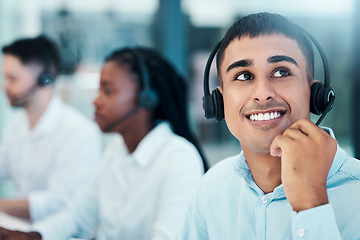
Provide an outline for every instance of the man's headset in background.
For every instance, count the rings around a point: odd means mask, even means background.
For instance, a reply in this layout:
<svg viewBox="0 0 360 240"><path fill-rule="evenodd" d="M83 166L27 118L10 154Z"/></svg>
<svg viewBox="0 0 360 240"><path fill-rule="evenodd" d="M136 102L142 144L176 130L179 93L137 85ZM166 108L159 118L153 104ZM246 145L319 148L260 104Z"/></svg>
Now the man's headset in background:
<svg viewBox="0 0 360 240"><path fill-rule="evenodd" d="M35 93L38 87L45 87L49 86L54 83L54 79L55 80L50 71L50 65L49 67L50 62L51 61L47 59L51 56L44 56L44 69L40 75L38 77L36 81L32 86L27 89L27 91L20 96L14 97L12 99L16 104L20 104L21 103L31 96L31 95Z"/></svg>
<svg viewBox="0 0 360 240"><path fill-rule="evenodd" d="M150 79L150 75L144 59L140 52L135 49L129 48L127 50L132 53L136 62L138 63L140 71L140 80L142 84L142 88L138 96L137 102L137 106L132 109L127 113L123 116L115 121L109 124L105 127L105 131L108 131L112 129L116 126L126 121L132 116L142 109L147 110L152 110L157 106L158 102L158 96L156 92L151 88Z"/></svg>
<svg viewBox="0 0 360 240"><path fill-rule="evenodd" d="M305 31L306 30L301 29L308 37L313 43L316 47L321 57L323 63L324 73L324 84L320 82L316 82L311 86L310 105L310 112L317 115L321 115L319 119L317 120L316 125L319 125L326 115L332 108L334 104L335 97L335 93L330 84L330 77L328 63L325 54L317 40L311 35ZM209 86L209 82L210 70L212 62L221 44L220 40L212 51L207 61L204 73L204 78L203 87L204 91L203 102L203 107L206 119L214 119L217 121L224 119L224 107L222 94L220 92L216 87L210 94Z"/></svg>

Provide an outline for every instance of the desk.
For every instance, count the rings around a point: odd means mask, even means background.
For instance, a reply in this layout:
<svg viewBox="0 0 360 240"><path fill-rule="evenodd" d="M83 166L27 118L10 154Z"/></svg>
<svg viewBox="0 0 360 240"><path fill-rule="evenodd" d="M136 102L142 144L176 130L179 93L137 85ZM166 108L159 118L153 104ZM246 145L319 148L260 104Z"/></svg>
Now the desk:
<svg viewBox="0 0 360 240"><path fill-rule="evenodd" d="M7 214L3 212L0 212L0 226L7 229L12 230L24 231L26 232L30 230L30 221L18 218Z"/></svg>

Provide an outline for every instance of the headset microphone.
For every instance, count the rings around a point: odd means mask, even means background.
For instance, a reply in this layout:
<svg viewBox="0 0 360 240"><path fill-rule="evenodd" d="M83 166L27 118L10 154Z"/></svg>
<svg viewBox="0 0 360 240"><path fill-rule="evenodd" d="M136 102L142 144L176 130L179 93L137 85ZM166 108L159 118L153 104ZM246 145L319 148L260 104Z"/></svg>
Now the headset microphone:
<svg viewBox="0 0 360 240"><path fill-rule="evenodd" d="M114 127L123 123L138 112L140 108L138 107L136 107L132 109L122 117L115 121L111 123L104 127L104 132L108 132L114 128Z"/></svg>

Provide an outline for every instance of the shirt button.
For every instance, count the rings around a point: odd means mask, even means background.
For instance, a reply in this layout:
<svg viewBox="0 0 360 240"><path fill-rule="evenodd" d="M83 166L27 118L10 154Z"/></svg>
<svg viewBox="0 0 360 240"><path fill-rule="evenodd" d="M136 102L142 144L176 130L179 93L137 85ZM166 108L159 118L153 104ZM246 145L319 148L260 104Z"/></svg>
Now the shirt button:
<svg viewBox="0 0 360 240"><path fill-rule="evenodd" d="M268 200L264 195L261 199L261 202L264 204L268 202Z"/></svg>
<svg viewBox="0 0 360 240"><path fill-rule="evenodd" d="M300 229L297 229L296 233L298 237L302 238L303 237L305 236L305 230L302 228L298 228Z"/></svg>

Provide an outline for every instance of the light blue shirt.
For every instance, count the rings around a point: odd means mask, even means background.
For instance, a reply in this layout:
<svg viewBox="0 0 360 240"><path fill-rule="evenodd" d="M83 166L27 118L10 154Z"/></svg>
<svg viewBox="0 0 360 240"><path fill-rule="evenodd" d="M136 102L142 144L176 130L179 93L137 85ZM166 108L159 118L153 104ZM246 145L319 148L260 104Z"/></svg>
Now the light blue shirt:
<svg viewBox="0 0 360 240"><path fill-rule="evenodd" d="M79 194L69 208L60 213L34 225L33 230L40 232L44 240L64 240L70 237L92 238L96 232L96 240L156 240L174 239L179 235L191 197L197 188L204 170L201 158L195 147L185 139L173 133L168 123L161 123L142 140L133 153L129 154L122 139L118 137L113 138L109 143L102 159L101 167L94 178Z"/></svg>
<svg viewBox="0 0 360 240"><path fill-rule="evenodd" d="M217 240L230 240L234 239L241 240L273 240L290 239L319 240L323 239L330 240L344 239L349 240L360 240L360 164L359 160L347 156L344 150L337 146L337 151L331 168L328 174L327 184L329 204L306 210L298 213L294 212L286 198L282 184L275 188L273 192L266 194L257 186L253 179L243 153L223 160L209 170L203 179L200 188L193 198L187 215L181 239L192 240L206 239ZM332 131L328 129L332 136Z"/></svg>

